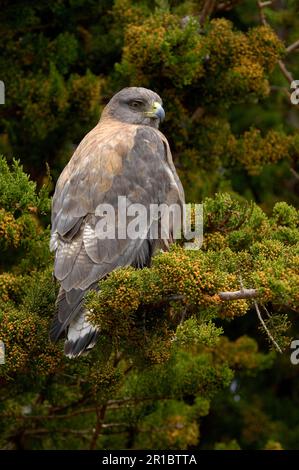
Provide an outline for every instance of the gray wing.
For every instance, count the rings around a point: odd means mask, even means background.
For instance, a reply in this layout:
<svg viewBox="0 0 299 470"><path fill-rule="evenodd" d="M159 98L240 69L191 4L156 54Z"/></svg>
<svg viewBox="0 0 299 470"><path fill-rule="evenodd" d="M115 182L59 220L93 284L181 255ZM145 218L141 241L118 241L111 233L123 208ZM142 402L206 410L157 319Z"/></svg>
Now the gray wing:
<svg viewBox="0 0 299 470"><path fill-rule="evenodd" d="M99 204L109 203L117 211L118 196L126 196L129 204L139 203L149 208L150 204L166 202L170 194L173 199L175 192L180 199L179 192L173 178L167 161L165 145L158 132L148 127L123 126L106 145L104 136L97 138L96 134L86 141L74 156L62 174L53 197L51 246L55 251L54 275L61 282L61 290L57 301L58 309L51 333L51 337L55 342L81 309L86 291L92 288L97 288L97 282L117 267L130 265L141 267L149 264L154 248L154 241L146 237L142 239L98 239L97 234L97 224L102 218L96 214ZM117 227L118 219L116 214L115 224ZM147 233L150 228L148 220Z"/></svg>

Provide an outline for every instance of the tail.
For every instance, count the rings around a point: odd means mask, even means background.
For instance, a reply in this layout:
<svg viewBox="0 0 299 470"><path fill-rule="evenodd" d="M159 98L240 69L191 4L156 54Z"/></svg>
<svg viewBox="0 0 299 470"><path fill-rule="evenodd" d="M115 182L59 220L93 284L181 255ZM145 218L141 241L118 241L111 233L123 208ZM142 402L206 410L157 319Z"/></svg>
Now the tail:
<svg viewBox="0 0 299 470"><path fill-rule="evenodd" d="M88 311L84 306L84 296L86 292L79 289L74 289L67 293L63 288L61 288L57 298L56 305L57 308L50 331L50 340L55 344L61 337L66 335L64 350L66 356L70 358L74 358L87 353L95 346L97 338L99 334L99 329L91 324L87 319Z"/></svg>
<svg viewBox="0 0 299 470"><path fill-rule="evenodd" d="M87 353L95 346L97 338L99 333L99 329L90 324L86 318L87 310L84 310L71 322L68 328L67 333L67 338L65 342L64 349L65 355L70 358L74 358Z"/></svg>

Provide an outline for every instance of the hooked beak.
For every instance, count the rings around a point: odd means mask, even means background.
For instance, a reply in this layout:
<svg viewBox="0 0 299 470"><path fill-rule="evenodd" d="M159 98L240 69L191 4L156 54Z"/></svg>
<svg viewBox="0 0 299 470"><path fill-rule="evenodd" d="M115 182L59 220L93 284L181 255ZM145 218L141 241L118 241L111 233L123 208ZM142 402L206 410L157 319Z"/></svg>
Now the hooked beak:
<svg viewBox="0 0 299 470"><path fill-rule="evenodd" d="M154 102L151 108L151 110L144 113L146 117L154 118L155 119L159 119L161 123L164 120L165 116L165 112L163 108L160 103L156 102Z"/></svg>

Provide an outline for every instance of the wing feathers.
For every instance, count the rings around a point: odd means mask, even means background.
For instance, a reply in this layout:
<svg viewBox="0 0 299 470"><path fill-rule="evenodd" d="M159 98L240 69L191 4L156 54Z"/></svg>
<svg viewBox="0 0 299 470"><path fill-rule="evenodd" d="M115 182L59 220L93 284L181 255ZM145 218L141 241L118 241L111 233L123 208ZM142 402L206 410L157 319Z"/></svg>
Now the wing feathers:
<svg viewBox="0 0 299 470"><path fill-rule="evenodd" d="M58 243L58 247L56 252L55 265L54 273L56 278L60 281L64 280L71 272L81 249L83 240L79 234L74 240L68 241L60 240Z"/></svg>

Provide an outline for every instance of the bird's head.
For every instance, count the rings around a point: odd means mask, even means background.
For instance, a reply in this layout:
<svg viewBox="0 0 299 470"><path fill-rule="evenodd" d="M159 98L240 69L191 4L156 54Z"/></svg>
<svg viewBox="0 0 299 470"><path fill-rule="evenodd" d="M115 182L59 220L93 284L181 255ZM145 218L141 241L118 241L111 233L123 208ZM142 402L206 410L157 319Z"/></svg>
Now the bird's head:
<svg viewBox="0 0 299 470"><path fill-rule="evenodd" d="M102 114L102 118L105 117L116 119L123 122L140 125L148 125L155 128L158 128L160 123L164 118L165 114L160 96L151 90L141 87L129 87L123 89L113 96L113 97L106 106Z"/></svg>

